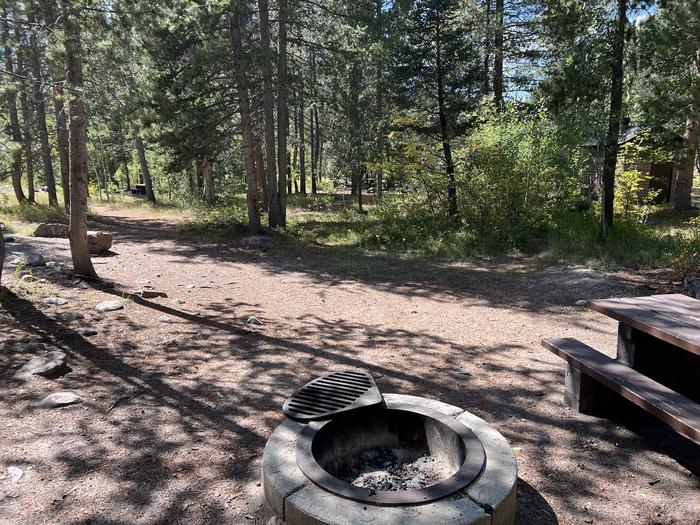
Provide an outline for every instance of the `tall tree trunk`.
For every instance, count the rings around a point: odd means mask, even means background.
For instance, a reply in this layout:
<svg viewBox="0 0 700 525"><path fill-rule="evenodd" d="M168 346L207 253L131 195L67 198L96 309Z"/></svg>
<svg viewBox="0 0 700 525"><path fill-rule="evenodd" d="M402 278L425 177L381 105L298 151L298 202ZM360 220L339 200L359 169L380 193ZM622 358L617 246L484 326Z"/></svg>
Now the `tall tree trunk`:
<svg viewBox="0 0 700 525"><path fill-rule="evenodd" d="M484 80L482 88L482 94L486 96L490 93L490 81L489 81L491 57L491 39L492 35L491 30L491 25L492 5L491 0L484 0L485 18L485 27L484 52L484 60L483 64L484 74Z"/></svg>
<svg viewBox="0 0 700 525"><path fill-rule="evenodd" d="M250 113L250 104L248 82L248 67L242 44L242 28L244 24L243 6L236 0L231 0L231 25L230 29L231 33L234 71L238 94L240 121L241 130L244 146L244 153L246 170L247 190L247 207L249 224L251 231L259 233L262 229L260 220L258 195L256 181L254 147L254 139Z"/></svg>
<svg viewBox="0 0 700 525"><path fill-rule="evenodd" d="M45 97L42 91L42 81L41 58L35 30L30 31L30 50L33 81L33 88L35 103L37 128L38 128L41 147L41 153L44 177L47 187L50 206L58 207L58 202L53 165L46 121L46 114ZM34 24L34 18L30 16L30 22Z"/></svg>
<svg viewBox="0 0 700 525"><path fill-rule="evenodd" d="M55 82L53 89L53 100L56 125L56 139L59 158L64 205L68 209L70 200L69 173L68 131L66 125L66 116L64 102L63 87Z"/></svg>
<svg viewBox="0 0 700 525"><path fill-rule="evenodd" d="M316 155L315 144L316 140L315 133L315 127L314 110L313 106L309 108L309 113L310 129L309 133L310 141L310 150L311 172L311 190L312 194L317 194L316 166L316 162L317 160Z"/></svg>
<svg viewBox="0 0 700 525"><path fill-rule="evenodd" d="M607 234L607 229L613 222L613 211L615 176L618 152L620 124L622 114L624 42L627 19L626 14L627 0L617 0L617 14L614 34L609 118L604 162L603 179L602 210L602 225L603 233Z"/></svg>
<svg viewBox="0 0 700 525"><path fill-rule="evenodd" d="M299 117L299 165L300 187L301 194L306 194L306 175L305 152L305 119L304 90L305 89L303 75L301 71L299 76L300 80L299 103L298 113Z"/></svg>
<svg viewBox="0 0 700 525"><path fill-rule="evenodd" d="M204 184L205 194L205 201L208 206L214 206L216 202L216 197L215 193L214 182L212 174L212 167L208 157L205 156L202 165L202 175Z"/></svg>
<svg viewBox="0 0 700 525"><path fill-rule="evenodd" d="M292 170L291 156L290 152L287 152L286 161L286 178L287 194L292 195L292 174L291 170Z"/></svg>
<svg viewBox="0 0 700 525"><path fill-rule="evenodd" d="M156 204L156 199L153 191L152 180L147 160L144 142L138 131L135 131L134 136L134 142L138 157L141 175L146 192L147 200L152 203Z"/></svg>
<svg viewBox="0 0 700 525"><path fill-rule="evenodd" d="M360 130L360 123L359 92L361 81L361 70L356 58L350 70L349 87L350 105L349 132L351 139L351 176L352 188L351 193L357 194L358 208L358 212L363 212L362 201L362 164L360 156L361 144Z"/></svg>
<svg viewBox="0 0 700 525"><path fill-rule="evenodd" d="M28 201L23 191L21 183L22 157L22 136L17 109L17 102L16 91L13 87L9 87L6 91L6 106L10 128L10 135L14 143L12 146L12 183L15 196L19 204L23 204ZM9 31L7 24L7 11L3 12L5 18L2 22L2 33L3 49L5 57L5 67L10 76L7 81L12 80L12 76L14 69Z"/></svg>
<svg viewBox="0 0 700 525"><path fill-rule="evenodd" d="M675 191L673 197L673 210L686 210L692 208L692 192L696 153L698 146L698 142L700 131L700 100L696 100L690 106L685 129L683 150L676 171ZM695 77L700 84L700 48L696 52L695 62L691 65L691 75Z"/></svg>
<svg viewBox="0 0 700 525"><path fill-rule="evenodd" d="M494 43L495 52L494 61L493 87L494 93L494 102L497 110L501 111L504 105L503 96L504 87L503 72L503 66L504 52L503 48L504 40L504 0L496 0L496 23Z"/></svg>
<svg viewBox="0 0 700 525"><path fill-rule="evenodd" d="M131 187L129 172L128 162L124 160L123 165L124 171L124 175L125 189L129 190Z"/></svg>
<svg viewBox="0 0 700 525"><path fill-rule="evenodd" d="M316 177L318 182L321 182L320 155L321 131L319 119L319 113L318 108L316 105L314 108L313 118L315 119L315 152L314 156L316 167Z"/></svg>
<svg viewBox="0 0 700 525"><path fill-rule="evenodd" d="M445 160L445 164L448 181L448 211L451 218L457 219L457 206L456 183L454 172L454 166L451 151L445 104L445 90L443 77L444 73L442 69L442 47L440 26L438 24L436 39L436 64L437 82L438 110L441 138Z"/></svg>
<svg viewBox="0 0 700 525"><path fill-rule="evenodd" d="M258 192L261 210L269 211L268 209L269 203L268 199L267 184L262 144L258 136L254 136L254 143L255 168L256 176L256 185Z"/></svg>
<svg viewBox="0 0 700 525"><path fill-rule="evenodd" d="M383 191L383 155L385 135L384 122L384 103L383 99L384 89L384 62L381 54L378 54L376 69L376 107L378 123L377 128L375 157L376 165L376 196L381 199ZM375 9L375 13L377 29L377 42L383 47L384 33L382 15L383 0L376 0Z"/></svg>
<svg viewBox="0 0 700 525"><path fill-rule="evenodd" d="M266 198L270 228L282 226L281 211L281 206L279 194L275 137L274 102L272 75L272 64L273 58L270 46L269 13L268 0L258 0L260 33L261 48L263 55L262 71L263 75L263 109L265 130L266 184L267 193Z"/></svg>
<svg viewBox="0 0 700 525"><path fill-rule="evenodd" d="M96 273L91 262L87 238L87 167L86 126L83 99L82 46L81 42L79 12L70 0L61 0L63 15L64 41L68 91L70 95L69 102L69 150L70 172L70 244L74 270L78 274L96 277Z"/></svg>
<svg viewBox="0 0 700 525"><path fill-rule="evenodd" d="M22 123L23 141L27 180L27 201L35 205L34 163L33 154L33 139L31 125L31 117L29 103L27 95L27 87L23 79L20 86L20 106L22 117ZM15 37L17 44L17 73L23 77L27 77L27 70L23 52L25 48L22 42L22 37L19 24L15 24ZM15 10L14 18L18 20L19 16Z"/></svg>
<svg viewBox="0 0 700 525"><path fill-rule="evenodd" d="M288 125L288 116L287 99L288 95L287 84L288 80L287 69L287 37L288 7L287 0L278 0L278 75L277 111L278 127L277 166L279 175L278 180L278 193L280 217L280 223L281 227L286 227L286 201L285 184L291 189L291 177L289 173L287 147Z"/></svg>
<svg viewBox="0 0 700 525"><path fill-rule="evenodd" d="M0 227L0 286L2 282L2 273L5 257L5 249L3 233L2 229Z"/></svg>

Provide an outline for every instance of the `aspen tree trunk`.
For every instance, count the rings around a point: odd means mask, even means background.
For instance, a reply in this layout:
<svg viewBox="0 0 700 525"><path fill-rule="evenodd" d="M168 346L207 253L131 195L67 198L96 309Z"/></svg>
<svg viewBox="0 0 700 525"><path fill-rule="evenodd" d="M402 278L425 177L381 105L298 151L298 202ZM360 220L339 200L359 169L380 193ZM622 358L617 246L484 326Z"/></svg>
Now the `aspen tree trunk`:
<svg viewBox="0 0 700 525"><path fill-rule="evenodd" d="M263 74L263 108L265 129L266 185L267 190L266 201L268 210L269 224L271 228L282 226L277 167L275 136L274 103L272 76L272 54L270 46L269 15L268 0L258 0L261 49L263 54L262 70Z"/></svg>
<svg viewBox="0 0 700 525"><path fill-rule="evenodd" d="M46 110L44 93L42 91L42 81L41 60L35 31L30 31L30 50L33 81L33 90L34 94L37 126L39 133L44 178L46 183L49 199L49 204L54 207L58 207L58 200L50 146L46 121ZM33 23L33 16L29 21Z"/></svg>
<svg viewBox="0 0 700 525"><path fill-rule="evenodd" d="M69 150L70 172L70 244L73 263L75 273L92 277L97 276L90 258L87 237L87 166L86 127L83 98L82 46L80 36L80 25L78 11L70 0L61 0L63 11L64 40L67 75L67 84L69 95Z"/></svg>
<svg viewBox="0 0 700 525"><path fill-rule="evenodd" d="M288 95L287 84L288 80L287 67L287 37L288 7L287 0L278 0L278 83L277 104L278 134L277 138L278 144L277 149L278 187L277 194L279 202L280 226L286 227L286 199L285 186L287 186L291 194L291 178L289 170L287 147L288 125L288 116L287 99Z"/></svg>
<svg viewBox="0 0 700 525"><path fill-rule="evenodd" d="M152 203L156 204L156 199L153 191L152 180L147 160L144 143L142 137L135 131L134 142L136 148L139 161L140 170L143 182L146 192L147 200Z"/></svg>
<svg viewBox="0 0 700 525"><path fill-rule="evenodd" d="M615 175L617 161L620 124L622 113L623 85L624 35L627 22L626 12L627 6L627 0L617 0L617 14L613 46L611 87L609 117L609 122L604 160L602 207L602 226L603 234L607 234L607 229L613 222L613 210Z"/></svg>
<svg viewBox="0 0 700 525"><path fill-rule="evenodd" d="M70 199L69 176L69 172L68 131L66 125L66 117L64 101L63 89L59 84L54 84L53 91L53 100L56 125L56 131L57 147L59 155L59 162L63 192L64 207L69 208Z"/></svg>
<svg viewBox="0 0 700 525"><path fill-rule="evenodd" d="M689 115L686 120L683 149L680 160L676 170L676 180L675 191L673 197L673 210L686 210L692 208L692 195L693 179L695 164L695 159L700 131L700 100L696 100L689 108ZM700 49L697 49L695 60L691 67L691 74L700 81Z"/></svg>
<svg viewBox="0 0 700 525"><path fill-rule="evenodd" d="M12 148L12 163L11 167L13 191L19 204L23 204L28 201L23 191L21 183L22 157L22 136L17 109L17 102L16 91L11 88L6 90L6 102L10 134L14 144ZM10 76L14 71L14 66L12 58L12 51L9 41L9 30L7 26L7 22L3 19L2 30L3 49L5 57L5 67ZM7 11L3 13L7 19Z"/></svg>
<svg viewBox="0 0 700 525"><path fill-rule="evenodd" d="M495 52L494 61L493 87L494 93L494 102L497 110L501 111L504 105L503 96L504 87L503 72L503 62L504 52L503 48L504 40L504 0L496 0L496 25L494 43Z"/></svg>
<svg viewBox="0 0 700 525"><path fill-rule="evenodd" d="M234 70L238 94L241 131L244 145L244 154L246 170L247 192L247 207L249 224L251 231L258 233L262 230L259 213L259 200L256 183L254 148L254 140L250 112L250 104L247 71L247 65L244 61L245 57L242 42L243 8L238 1L232 0L230 5L231 9L231 34Z"/></svg>
<svg viewBox="0 0 700 525"><path fill-rule="evenodd" d="M208 206L212 206L216 203L216 199L213 176L212 175L212 167L208 157L205 156L202 165L202 175L204 184L205 196L205 201Z"/></svg>

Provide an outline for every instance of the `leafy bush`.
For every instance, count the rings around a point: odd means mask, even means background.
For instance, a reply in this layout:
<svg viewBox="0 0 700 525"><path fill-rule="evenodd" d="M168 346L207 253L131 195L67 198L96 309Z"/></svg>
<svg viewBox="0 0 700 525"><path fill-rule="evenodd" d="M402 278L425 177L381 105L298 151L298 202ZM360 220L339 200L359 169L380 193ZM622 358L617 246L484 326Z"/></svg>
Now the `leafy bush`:
<svg viewBox="0 0 700 525"><path fill-rule="evenodd" d="M578 150L566 144L558 126L543 113L523 116L512 113L489 116L464 142L456 151L458 190L460 212L465 222L474 228L478 234L515 242L526 232L541 229L549 223L555 213L573 202L582 185L579 175L581 166Z"/></svg>
<svg viewBox="0 0 700 525"><path fill-rule="evenodd" d="M245 206L241 203L236 205L207 208L198 208L193 211L191 215L178 222L176 230L180 233L223 233L234 223L247 224L247 212Z"/></svg>

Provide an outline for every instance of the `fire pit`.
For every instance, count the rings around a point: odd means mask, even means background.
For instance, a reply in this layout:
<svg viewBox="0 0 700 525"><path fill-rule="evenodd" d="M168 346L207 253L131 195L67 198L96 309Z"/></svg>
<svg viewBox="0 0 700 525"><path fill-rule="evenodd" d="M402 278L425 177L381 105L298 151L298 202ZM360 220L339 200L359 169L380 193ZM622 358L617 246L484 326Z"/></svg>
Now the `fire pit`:
<svg viewBox="0 0 700 525"><path fill-rule="evenodd" d="M351 410L336 407L320 416L305 406L303 414L291 411L288 399L284 411L302 419L326 418L307 422L287 419L273 432L266 445L263 460L263 479L266 499L280 520L288 525L301 524L402 523L506 524L514 522L515 506L516 463L511 448L502 436L482 420L457 407L426 399L396 394L381 395L376 389L365 406L362 395L356 396ZM289 399L293 401L299 392L307 402L311 399L302 389ZM329 409L329 401L317 401Z"/></svg>

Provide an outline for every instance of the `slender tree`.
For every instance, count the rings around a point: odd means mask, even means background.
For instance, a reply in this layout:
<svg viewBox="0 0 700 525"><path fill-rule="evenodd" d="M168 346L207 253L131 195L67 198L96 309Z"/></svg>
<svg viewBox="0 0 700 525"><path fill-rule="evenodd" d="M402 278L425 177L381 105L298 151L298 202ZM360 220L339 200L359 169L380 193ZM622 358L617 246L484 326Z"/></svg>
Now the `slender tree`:
<svg viewBox="0 0 700 525"><path fill-rule="evenodd" d="M156 202L156 198L153 189L152 179L146 155L146 151L143 139L137 131L134 132L134 143L139 162L141 176L145 187L146 195L148 201L155 204Z"/></svg>
<svg viewBox="0 0 700 525"><path fill-rule="evenodd" d="M85 113L83 99L83 81L82 58L83 53L80 28L81 23L79 6L72 0L61 0L63 20L65 55L67 76L66 87L69 94L69 138L70 186L70 244L74 270L77 274L93 277L97 276L91 261L87 237L87 183L88 177L87 164L86 130Z"/></svg>
<svg viewBox="0 0 700 525"><path fill-rule="evenodd" d="M291 194L291 179L289 167L287 143L288 133L288 109L287 102L288 92L287 88L288 76L287 38L288 8L287 0L278 0L278 78L277 109L278 129L277 146L278 186L277 197L279 202L280 218L280 226L286 226L286 195L287 189Z"/></svg>
<svg viewBox="0 0 700 525"><path fill-rule="evenodd" d="M619 133L622 114L624 61L625 37L625 32L627 25L627 0L617 0L617 8L613 36L610 94L609 119L604 162L602 205L602 223L603 233L607 232L607 228L613 223L613 208L615 177L618 153Z"/></svg>

